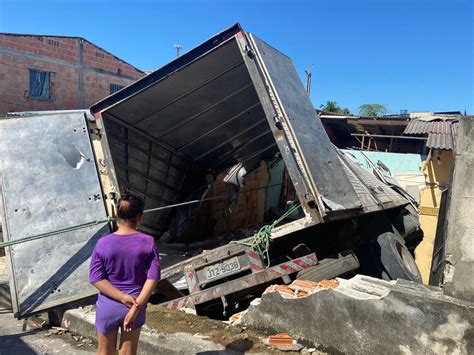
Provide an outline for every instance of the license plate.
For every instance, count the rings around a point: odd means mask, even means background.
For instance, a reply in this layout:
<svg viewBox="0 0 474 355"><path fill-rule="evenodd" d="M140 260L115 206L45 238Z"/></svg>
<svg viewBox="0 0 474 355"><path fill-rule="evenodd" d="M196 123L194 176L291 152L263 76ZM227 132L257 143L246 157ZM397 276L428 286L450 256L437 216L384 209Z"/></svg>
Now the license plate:
<svg viewBox="0 0 474 355"><path fill-rule="evenodd" d="M205 268L205 273L207 280L209 280L224 276L224 275L233 273L241 268L238 257L233 258L229 259L217 264L212 265Z"/></svg>

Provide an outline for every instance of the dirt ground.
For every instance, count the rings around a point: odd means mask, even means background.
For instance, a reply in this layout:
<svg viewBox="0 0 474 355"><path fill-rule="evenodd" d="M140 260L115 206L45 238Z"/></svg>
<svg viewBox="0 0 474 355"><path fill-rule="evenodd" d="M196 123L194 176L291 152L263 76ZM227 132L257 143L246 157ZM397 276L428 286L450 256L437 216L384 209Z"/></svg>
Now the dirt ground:
<svg viewBox="0 0 474 355"><path fill-rule="evenodd" d="M261 339L267 336L250 330L231 326L221 321L211 319L206 317L189 314L182 311L169 310L157 305L149 305L147 311L147 318L146 325L161 332L172 333L176 333L180 332L203 335L214 341L223 345L228 349L241 352L272 352L279 353L274 349L270 348L263 344ZM291 354L291 352L285 352L285 354Z"/></svg>

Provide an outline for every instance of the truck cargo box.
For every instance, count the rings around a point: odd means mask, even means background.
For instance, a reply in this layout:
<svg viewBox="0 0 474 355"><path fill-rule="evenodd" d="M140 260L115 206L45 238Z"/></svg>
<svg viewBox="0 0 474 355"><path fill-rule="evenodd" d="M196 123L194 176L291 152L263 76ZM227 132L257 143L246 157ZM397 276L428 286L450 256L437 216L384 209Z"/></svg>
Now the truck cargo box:
<svg viewBox="0 0 474 355"><path fill-rule="evenodd" d="M278 238L315 225L404 206L408 201L359 166L355 160L332 145L306 93L291 59L257 37L246 32L237 24L213 37L161 68L92 106L90 110L69 112L24 113L0 121L0 147L4 234L7 241L79 226L84 228L68 230L48 238L15 245L7 249L14 312L23 317L94 294L95 290L88 284L87 273L88 258L97 238L110 231L115 202L123 191L132 191L145 197L146 208L164 207L182 202L195 190L217 176L233 167L241 179L261 163L280 157L283 161L302 209L300 217L273 230L272 237ZM159 238L169 227L171 209L161 209L144 215L143 229Z"/></svg>

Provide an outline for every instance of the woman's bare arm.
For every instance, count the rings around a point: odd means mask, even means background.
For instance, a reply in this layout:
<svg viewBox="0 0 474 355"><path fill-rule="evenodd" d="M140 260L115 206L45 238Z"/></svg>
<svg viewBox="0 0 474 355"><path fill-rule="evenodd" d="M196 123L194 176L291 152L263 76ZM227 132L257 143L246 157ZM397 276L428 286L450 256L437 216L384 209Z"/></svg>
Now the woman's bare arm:
<svg viewBox="0 0 474 355"><path fill-rule="evenodd" d="M137 304L131 307L128 313L125 318L123 327L126 332L128 332L132 330L136 317L138 314L139 310L142 306L146 304L149 298L153 292L158 282L158 280L151 279L147 279L143 287L141 292L136 300Z"/></svg>
<svg viewBox="0 0 474 355"><path fill-rule="evenodd" d="M136 299L138 306L142 306L142 305L146 304L149 298L155 289L156 285L157 285L158 281L153 279L147 279L139 295Z"/></svg>
<svg viewBox="0 0 474 355"><path fill-rule="evenodd" d="M135 305L137 306L138 304L134 296L125 293L119 290L115 287L107 280L103 279L93 284L98 290L109 297L114 299L122 303L130 308Z"/></svg>

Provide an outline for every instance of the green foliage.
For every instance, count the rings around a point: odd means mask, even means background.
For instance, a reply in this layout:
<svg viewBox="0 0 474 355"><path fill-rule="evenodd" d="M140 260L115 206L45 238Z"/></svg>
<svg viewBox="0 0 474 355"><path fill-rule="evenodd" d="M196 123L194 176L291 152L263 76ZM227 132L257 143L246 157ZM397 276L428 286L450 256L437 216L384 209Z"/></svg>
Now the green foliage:
<svg viewBox="0 0 474 355"><path fill-rule="evenodd" d="M330 112L337 113L343 115L350 115L350 112L348 108L342 108L338 105L336 101L327 101L326 104L320 106L321 109L325 111Z"/></svg>
<svg viewBox="0 0 474 355"><path fill-rule="evenodd" d="M386 114L387 112L385 105L381 104L364 104L359 107L359 115L365 117L377 117Z"/></svg>

